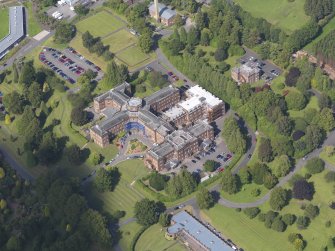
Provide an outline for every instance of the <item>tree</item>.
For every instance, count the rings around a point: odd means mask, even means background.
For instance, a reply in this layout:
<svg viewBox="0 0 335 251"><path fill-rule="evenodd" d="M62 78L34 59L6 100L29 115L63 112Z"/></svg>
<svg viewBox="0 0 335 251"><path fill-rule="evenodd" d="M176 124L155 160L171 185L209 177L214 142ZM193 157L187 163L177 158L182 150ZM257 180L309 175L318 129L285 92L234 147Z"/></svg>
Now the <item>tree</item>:
<svg viewBox="0 0 335 251"><path fill-rule="evenodd" d="M228 54L226 50L222 48L219 48L215 51L214 56L215 60L219 62L221 62L227 58L228 56Z"/></svg>
<svg viewBox="0 0 335 251"><path fill-rule="evenodd" d="M305 245L304 241L302 239L298 238L296 239L295 239L293 244L294 244L295 249L298 251L302 251L304 249Z"/></svg>
<svg viewBox="0 0 335 251"><path fill-rule="evenodd" d="M35 115L31 107L29 106L25 106L23 113L20 119L17 123L17 127L19 134L24 136L26 134L26 130L31 122L35 117Z"/></svg>
<svg viewBox="0 0 335 251"><path fill-rule="evenodd" d="M276 158L276 161L273 162L275 163L274 170L274 174L278 177L282 177L286 176L289 172L292 166L291 162L288 156L286 155L281 155L281 156Z"/></svg>
<svg viewBox="0 0 335 251"><path fill-rule="evenodd" d="M185 170L182 170L179 174L169 180L165 188L166 193L171 196L175 198L178 198L187 195L191 193L196 189L197 185L197 183L195 177L189 172Z"/></svg>
<svg viewBox="0 0 335 251"><path fill-rule="evenodd" d="M328 174L325 175L325 179L327 183L334 182L335 180L335 172L334 171L330 171L326 173Z"/></svg>
<svg viewBox="0 0 335 251"><path fill-rule="evenodd" d="M8 111L14 114L22 114L24 106L24 102L23 97L16 91L14 91L8 94L3 97L3 103L7 110Z"/></svg>
<svg viewBox="0 0 335 251"><path fill-rule="evenodd" d="M113 246L114 242L111 234L108 229L108 223L106 218L104 217L98 212L92 209L88 209L81 217L80 222L80 229L85 232L90 239L93 240L97 241L100 245L101 246L105 248L109 248Z"/></svg>
<svg viewBox="0 0 335 251"><path fill-rule="evenodd" d="M289 95L286 95L285 100L287 104L288 109L291 110L297 110L297 111L301 110L306 106L307 102L306 98L305 97L302 93L296 91L292 91L287 94Z"/></svg>
<svg viewBox="0 0 335 251"><path fill-rule="evenodd" d="M272 148L270 139L265 138L261 138L261 139L258 151L258 157L260 161L265 162L269 162L273 160Z"/></svg>
<svg viewBox="0 0 335 251"><path fill-rule="evenodd" d="M197 203L200 209L208 209L214 206L214 199L211 193L205 188L201 188L197 194L196 193L196 197Z"/></svg>
<svg viewBox="0 0 335 251"><path fill-rule="evenodd" d="M310 219L307 217L303 216L299 216L297 219L296 223L299 230L306 229L308 226L310 222Z"/></svg>
<svg viewBox="0 0 335 251"><path fill-rule="evenodd" d="M301 73L299 69L300 68L295 67L291 67L289 70L289 71L285 78L285 84L288 86L295 86L297 82L299 77L300 77Z"/></svg>
<svg viewBox="0 0 335 251"><path fill-rule="evenodd" d="M32 105L32 106L36 108L39 107L40 104L42 100L43 96L43 94L40 85L38 83L34 82L29 86L27 94L27 98Z"/></svg>
<svg viewBox="0 0 335 251"><path fill-rule="evenodd" d="M315 125L309 125L306 130L305 140L307 147L307 149L312 150L318 147L322 142L325 136L323 131L319 126Z"/></svg>
<svg viewBox="0 0 335 251"><path fill-rule="evenodd" d="M272 189L278 182L278 181L277 177L270 173L269 173L265 175L264 178L263 183L264 181L264 186L268 189Z"/></svg>
<svg viewBox="0 0 335 251"><path fill-rule="evenodd" d="M87 111L85 111L83 107L79 106L77 106L73 108L71 112L71 120L75 125L80 126L81 126L87 123L88 121L88 115Z"/></svg>
<svg viewBox="0 0 335 251"><path fill-rule="evenodd" d="M286 190L280 187L276 187L278 188L273 189L270 196L270 206L273 210L280 211L283 207L287 205L289 201L288 194Z"/></svg>
<svg viewBox="0 0 335 251"><path fill-rule="evenodd" d="M175 18L174 24L175 22L176 27L182 27L184 24L184 22L182 18L178 13Z"/></svg>
<svg viewBox="0 0 335 251"><path fill-rule="evenodd" d="M92 151L90 155L90 162L95 166L101 163L102 159L102 155L94 151Z"/></svg>
<svg viewBox="0 0 335 251"><path fill-rule="evenodd" d="M20 73L20 77L19 81L20 83L26 85L24 86L28 86L35 80L35 76L36 74L35 69L33 65L33 61L26 61L28 62L24 62L23 66Z"/></svg>
<svg viewBox="0 0 335 251"><path fill-rule="evenodd" d="M80 16L84 16L88 14L89 13L89 9L84 6L85 5L79 4L77 5L75 5L74 9L77 15L78 14Z"/></svg>
<svg viewBox="0 0 335 251"><path fill-rule="evenodd" d="M17 251L22 250L22 242L19 238L15 236L11 236L8 240L6 244L6 249L10 251Z"/></svg>
<svg viewBox="0 0 335 251"><path fill-rule="evenodd" d="M120 174L117 168L115 167L110 167L108 168L99 168L97 172L96 173L96 177L94 181L94 184L98 191L101 192L109 191L113 191L119 180Z"/></svg>
<svg viewBox="0 0 335 251"><path fill-rule="evenodd" d="M290 225L294 224L295 220L296 220L296 216L293 214L286 214L282 216L282 219L286 225Z"/></svg>
<svg viewBox="0 0 335 251"><path fill-rule="evenodd" d="M316 157L307 161L306 166L305 166L307 170L310 174L314 174L319 173L323 171L325 167L325 162L321 159L317 157Z"/></svg>
<svg viewBox="0 0 335 251"><path fill-rule="evenodd" d="M335 121L333 113L331 109L329 108L323 108L319 114L317 115L313 121L320 126L323 130L327 131L331 131L335 126Z"/></svg>
<svg viewBox="0 0 335 251"><path fill-rule="evenodd" d="M331 100L329 96L327 94L323 93L322 93L318 99L318 104L321 111L324 108L330 108L331 106Z"/></svg>
<svg viewBox="0 0 335 251"><path fill-rule="evenodd" d="M0 179L4 178L5 176L5 172L3 168L1 166L0 169Z"/></svg>
<svg viewBox="0 0 335 251"><path fill-rule="evenodd" d="M135 203L135 207L134 210L136 219L139 224L145 226L149 226L154 224L158 222L160 213L162 213L164 209L161 207L160 202L156 202L152 200L145 198Z"/></svg>
<svg viewBox="0 0 335 251"><path fill-rule="evenodd" d="M170 225L170 216L166 213L161 213L159 217L159 223L160 223L162 227L166 227Z"/></svg>
<svg viewBox="0 0 335 251"><path fill-rule="evenodd" d="M3 210L7 208L7 203L5 199L1 199L0 202L0 209Z"/></svg>
<svg viewBox="0 0 335 251"><path fill-rule="evenodd" d="M168 176L161 174L157 172L155 172L150 175L149 182L150 186L154 188L154 189L158 191L162 191L165 187L166 184L168 180Z"/></svg>
<svg viewBox="0 0 335 251"><path fill-rule="evenodd" d="M192 47L196 46L199 42L199 34L198 30L193 27L189 30L187 38L187 41L188 45Z"/></svg>
<svg viewBox="0 0 335 251"><path fill-rule="evenodd" d="M286 226L285 222L278 217L276 217L271 226L272 229L278 232L284 232L286 228Z"/></svg>
<svg viewBox="0 0 335 251"><path fill-rule="evenodd" d="M9 114L6 114L5 117L5 124L7 125L11 124L11 118Z"/></svg>
<svg viewBox="0 0 335 251"><path fill-rule="evenodd" d="M312 200L314 192L314 186L310 183L308 183L305 179L301 179L299 180L298 180L294 183L292 193L293 198L295 198L301 200L305 199L308 200Z"/></svg>
<svg viewBox="0 0 335 251"><path fill-rule="evenodd" d="M106 85L109 88L113 87L119 84L124 82L128 77L128 71L126 66L122 65L118 66L113 60L109 63L108 62L107 69L105 75L105 81Z"/></svg>
<svg viewBox="0 0 335 251"><path fill-rule="evenodd" d="M255 163L250 169L252 176L252 178L253 182L259 185L265 184L264 183L264 179L266 175L271 174L269 169L267 165L262 163Z"/></svg>
<svg viewBox="0 0 335 251"><path fill-rule="evenodd" d="M234 194L234 193L238 192L239 188L238 180L238 176L234 174L233 174L228 170L227 170L223 173L221 182L222 188L222 190L230 194Z"/></svg>
<svg viewBox="0 0 335 251"><path fill-rule="evenodd" d="M304 211L306 217L313 219L318 215L319 215L319 207L315 205L310 204L307 206L306 207Z"/></svg>
<svg viewBox="0 0 335 251"><path fill-rule="evenodd" d="M151 51L153 44L152 37L151 39L151 34L148 32L146 32L142 34L139 38L139 45L141 49L144 53L149 53Z"/></svg>
<svg viewBox="0 0 335 251"><path fill-rule="evenodd" d="M257 207L253 207L251 208L247 208L243 209L243 212L251 219L255 218L260 212L260 209Z"/></svg>
<svg viewBox="0 0 335 251"><path fill-rule="evenodd" d="M56 26L56 28L54 40L56 43L61 44L69 43L75 35L76 34L76 30L74 25L68 23L62 22Z"/></svg>
<svg viewBox="0 0 335 251"><path fill-rule="evenodd" d="M75 165L79 165L84 161L83 158L83 154L79 146L74 144L74 145L69 146L66 150L67 157L70 163Z"/></svg>
<svg viewBox="0 0 335 251"><path fill-rule="evenodd" d="M246 141L245 136L242 132L236 120L232 115L225 120L225 122L222 134L229 149L231 151L235 153L239 153L241 154L245 153L246 149Z"/></svg>
<svg viewBox="0 0 335 251"><path fill-rule="evenodd" d="M201 32L200 40L200 44L204 46L208 46L210 43L210 33L208 29L203 29Z"/></svg>
<svg viewBox="0 0 335 251"><path fill-rule="evenodd" d="M243 184L249 184L251 181L251 175L249 169L250 168L245 167L241 169L240 169L238 174L241 182Z"/></svg>
<svg viewBox="0 0 335 251"><path fill-rule="evenodd" d="M204 164L204 170L207 172L211 172L215 171L216 167L218 163L213 160L206 160L206 162Z"/></svg>
<svg viewBox="0 0 335 251"><path fill-rule="evenodd" d="M281 116L276 122L278 130L280 133L286 136L289 136L291 133L293 128L293 124L291 119L287 116Z"/></svg>

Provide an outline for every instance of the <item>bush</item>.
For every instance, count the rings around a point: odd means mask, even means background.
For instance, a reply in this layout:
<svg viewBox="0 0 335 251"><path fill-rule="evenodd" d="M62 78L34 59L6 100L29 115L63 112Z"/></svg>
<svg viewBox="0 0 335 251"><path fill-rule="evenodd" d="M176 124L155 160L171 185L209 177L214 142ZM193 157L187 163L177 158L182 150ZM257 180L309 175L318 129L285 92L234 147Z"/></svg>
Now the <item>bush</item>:
<svg viewBox="0 0 335 251"><path fill-rule="evenodd" d="M290 233L288 237L288 241L291 243L295 243L293 242L297 239L302 239L302 236L298 233Z"/></svg>
<svg viewBox="0 0 335 251"><path fill-rule="evenodd" d="M141 93L147 92L146 91L146 86L143 84L138 84L140 85L136 85L135 89L136 87L136 92Z"/></svg>
<svg viewBox="0 0 335 251"><path fill-rule="evenodd" d="M255 218L260 212L260 209L258 207L255 207L251 208L247 208L242 211L251 219Z"/></svg>
<svg viewBox="0 0 335 251"><path fill-rule="evenodd" d="M296 220L296 216L293 214L287 214L283 215L282 219L286 225L290 225L294 224L295 220Z"/></svg>
<svg viewBox="0 0 335 251"><path fill-rule="evenodd" d="M257 188L255 188L251 191L251 195L254 197L255 197L259 196L261 194L261 190Z"/></svg>
<svg viewBox="0 0 335 251"><path fill-rule="evenodd" d="M296 223L299 230L306 229L308 226L310 222L310 219L307 217L303 216L299 216L297 219Z"/></svg>
<svg viewBox="0 0 335 251"><path fill-rule="evenodd" d="M318 206L315 206L311 204L309 204L305 209L305 216L310 217L308 218L314 219L318 214L319 216L319 210Z"/></svg>
<svg viewBox="0 0 335 251"><path fill-rule="evenodd" d="M168 176L160 174L160 173L155 172L150 175L149 182L150 186L154 188L155 190L160 191L164 189L166 184L168 180Z"/></svg>
<svg viewBox="0 0 335 251"><path fill-rule="evenodd" d="M329 219L327 222L326 220L325 227L327 228L331 227L331 221Z"/></svg>
<svg viewBox="0 0 335 251"><path fill-rule="evenodd" d="M289 185L292 186L294 185L296 181L300 180L304 180L304 177L298 174L294 174L290 180L289 181Z"/></svg>
<svg viewBox="0 0 335 251"><path fill-rule="evenodd" d="M261 212L258 216L258 220L262 222L265 222L266 218L266 214L262 213Z"/></svg>
<svg viewBox="0 0 335 251"><path fill-rule="evenodd" d="M289 110L297 110L297 111L301 110L306 106L307 102L307 101L305 97L302 93L294 91L291 91L285 98L286 103Z"/></svg>
<svg viewBox="0 0 335 251"><path fill-rule="evenodd" d="M288 194L286 190L280 187L276 187L278 188L273 189L270 196L270 205L272 209L278 211L282 209L283 207L287 205L289 201Z"/></svg>
<svg viewBox="0 0 335 251"><path fill-rule="evenodd" d="M278 232L284 232L286 229L286 225L278 216L273 222L271 226L272 229Z"/></svg>
<svg viewBox="0 0 335 251"><path fill-rule="evenodd" d="M211 172L215 171L217 164L218 163L212 160L206 160L206 162L204 164L204 170L207 172Z"/></svg>
<svg viewBox="0 0 335 251"><path fill-rule="evenodd" d="M311 174L314 174L319 173L323 171L325 167L325 162L321 159L317 157L316 157L309 160L308 161L306 165L306 167L307 171Z"/></svg>
<svg viewBox="0 0 335 251"><path fill-rule="evenodd" d="M335 180L335 172L333 171L329 171L325 176L325 178L326 182L331 183L329 182L334 182Z"/></svg>
<svg viewBox="0 0 335 251"><path fill-rule="evenodd" d="M299 69L296 67L291 67L287 75L286 74L285 83L287 86L295 86L299 77L301 73Z"/></svg>
<svg viewBox="0 0 335 251"><path fill-rule="evenodd" d="M312 183L308 183L306 180L302 179L303 180L299 180L294 183L292 192L293 198L304 200L302 199L311 200L313 199L314 189L314 185L313 187Z"/></svg>
<svg viewBox="0 0 335 251"><path fill-rule="evenodd" d="M273 222L274 220L278 215L278 213L271 210L269 210L266 214L266 221L268 221Z"/></svg>

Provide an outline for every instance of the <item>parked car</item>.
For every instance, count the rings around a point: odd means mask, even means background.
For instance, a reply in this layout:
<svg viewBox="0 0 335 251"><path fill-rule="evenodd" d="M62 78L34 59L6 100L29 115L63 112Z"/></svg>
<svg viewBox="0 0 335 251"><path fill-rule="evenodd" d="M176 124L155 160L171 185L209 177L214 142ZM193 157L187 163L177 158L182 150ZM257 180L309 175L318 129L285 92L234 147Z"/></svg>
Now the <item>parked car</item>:
<svg viewBox="0 0 335 251"><path fill-rule="evenodd" d="M195 161L193 158L192 163L196 163L196 159Z"/></svg>

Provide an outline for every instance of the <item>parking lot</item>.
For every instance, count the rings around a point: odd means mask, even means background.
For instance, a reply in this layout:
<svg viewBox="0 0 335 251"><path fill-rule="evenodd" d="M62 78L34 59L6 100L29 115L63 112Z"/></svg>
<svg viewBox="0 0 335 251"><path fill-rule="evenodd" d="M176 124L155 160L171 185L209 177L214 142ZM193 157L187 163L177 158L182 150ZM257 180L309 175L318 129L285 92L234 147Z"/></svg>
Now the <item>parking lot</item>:
<svg viewBox="0 0 335 251"><path fill-rule="evenodd" d="M68 4L64 3L65 4L53 6L49 9L47 10L47 14L51 17L55 18L55 15L52 15L58 12L60 14L57 18L61 17L61 19L66 19L70 20L74 18L76 15L75 11L70 9L70 7Z"/></svg>
<svg viewBox="0 0 335 251"><path fill-rule="evenodd" d="M257 64L257 65L261 71L262 74L261 79L268 81L270 81L274 79L279 76L282 72L282 70L277 66L270 62L266 60L262 60L259 55L252 51L246 48L244 48L246 52L239 60L239 63L244 64L248 62L251 62Z"/></svg>
<svg viewBox="0 0 335 251"><path fill-rule="evenodd" d="M96 66L91 62L87 60L71 48L68 48L62 51L59 51L53 48L45 47L39 56L40 61L46 66L52 69L58 75L72 84L76 82L77 78L87 71L89 69L97 73L97 80L102 78L103 74L100 68Z"/></svg>

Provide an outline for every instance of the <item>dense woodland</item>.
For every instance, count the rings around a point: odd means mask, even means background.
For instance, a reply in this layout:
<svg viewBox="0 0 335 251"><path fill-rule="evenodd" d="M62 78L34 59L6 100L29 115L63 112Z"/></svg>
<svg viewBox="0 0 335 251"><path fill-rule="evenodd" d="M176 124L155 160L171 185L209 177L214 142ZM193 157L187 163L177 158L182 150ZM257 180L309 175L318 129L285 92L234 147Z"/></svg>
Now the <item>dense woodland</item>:
<svg viewBox="0 0 335 251"><path fill-rule="evenodd" d="M335 31L331 31L327 36L322 39L317 43L316 44L314 48L315 54L315 55L320 61L330 65L335 68Z"/></svg>

